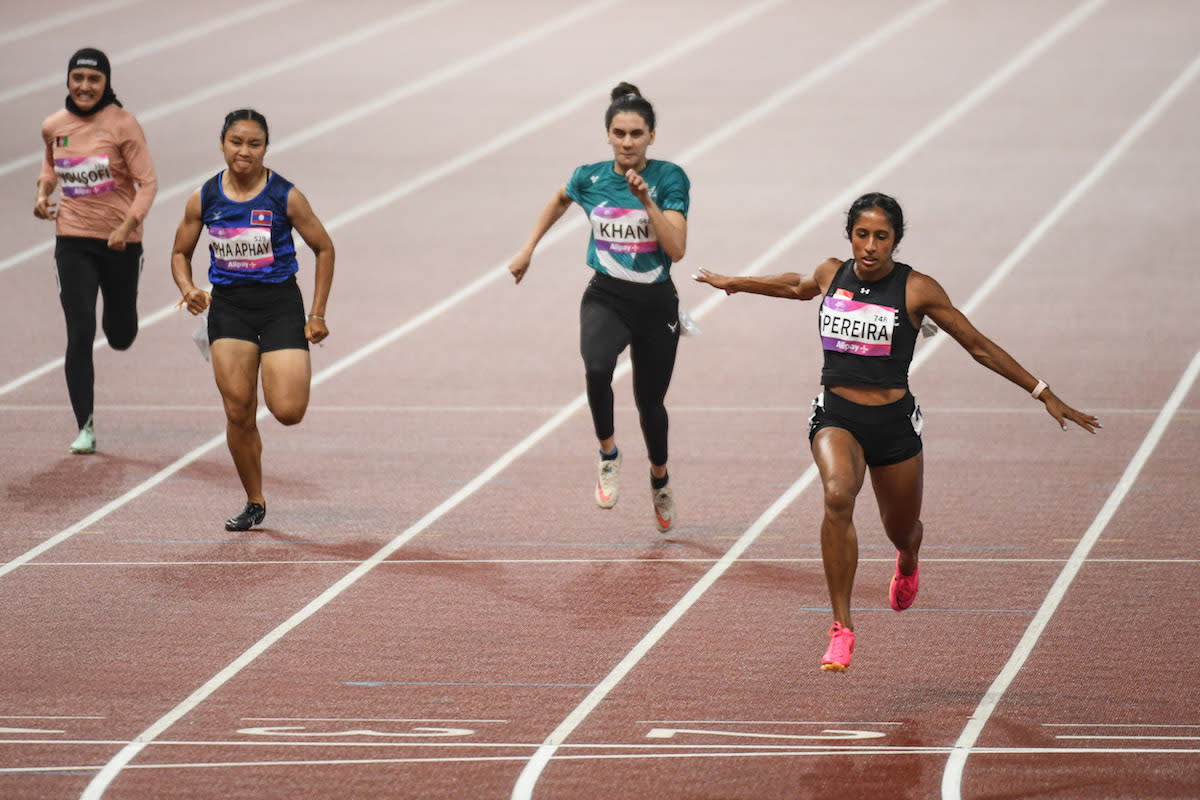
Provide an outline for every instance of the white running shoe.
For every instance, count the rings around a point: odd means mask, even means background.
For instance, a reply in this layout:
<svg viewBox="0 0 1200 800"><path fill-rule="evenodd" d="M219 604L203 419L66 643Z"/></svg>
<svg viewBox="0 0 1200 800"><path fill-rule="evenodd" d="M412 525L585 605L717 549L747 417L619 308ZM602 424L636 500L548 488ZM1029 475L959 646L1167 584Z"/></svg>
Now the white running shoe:
<svg viewBox="0 0 1200 800"><path fill-rule="evenodd" d="M91 454L95 452L96 446L96 439L94 429L93 419L90 415L87 421L69 448L69 452L73 454Z"/></svg>
<svg viewBox="0 0 1200 800"><path fill-rule="evenodd" d="M652 490L652 496L656 527L662 533L668 532L672 527L675 517L675 504L672 491L669 485L657 490Z"/></svg>
<svg viewBox="0 0 1200 800"><path fill-rule="evenodd" d="M595 491L595 501L600 508L610 509L617 503L619 491L619 476L623 452L619 451L615 459L608 460L601 458L598 464L598 479Z"/></svg>

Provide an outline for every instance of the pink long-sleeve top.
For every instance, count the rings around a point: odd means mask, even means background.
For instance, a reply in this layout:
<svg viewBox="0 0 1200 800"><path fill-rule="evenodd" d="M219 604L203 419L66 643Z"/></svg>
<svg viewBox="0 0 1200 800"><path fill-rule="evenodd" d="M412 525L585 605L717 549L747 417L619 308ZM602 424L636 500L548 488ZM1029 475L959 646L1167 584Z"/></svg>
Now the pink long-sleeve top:
<svg viewBox="0 0 1200 800"><path fill-rule="evenodd" d="M142 239L142 223L152 204L157 191L157 178L142 129L133 115L113 103L88 117L78 116L64 109L49 116L42 125L45 154L39 179L51 192L57 184L62 189L57 218L57 235L107 239L129 213L139 221L126 240L134 243Z"/></svg>

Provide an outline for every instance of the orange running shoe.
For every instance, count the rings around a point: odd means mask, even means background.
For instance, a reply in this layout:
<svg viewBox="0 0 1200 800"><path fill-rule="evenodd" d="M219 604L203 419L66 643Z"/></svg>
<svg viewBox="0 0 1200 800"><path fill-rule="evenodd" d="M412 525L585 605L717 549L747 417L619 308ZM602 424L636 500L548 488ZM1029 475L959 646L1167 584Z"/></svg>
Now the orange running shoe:
<svg viewBox="0 0 1200 800"><path fill-rule="evenodd" d="M830 629L829 634L831 641L827 650L821 660L821 670L826 671L847 672L854 648L855 636L854 632L835 621Z"/></svg>
<svg viewBox="0 0 1200 800"><path fill-rule="evenodd" d="M919 564L911 575L902 575L899 566L900 556L898 552L895 573L891 581L889 593L891 607L898 612L905 610L912 605L917 595L919 582Z"/></svg>

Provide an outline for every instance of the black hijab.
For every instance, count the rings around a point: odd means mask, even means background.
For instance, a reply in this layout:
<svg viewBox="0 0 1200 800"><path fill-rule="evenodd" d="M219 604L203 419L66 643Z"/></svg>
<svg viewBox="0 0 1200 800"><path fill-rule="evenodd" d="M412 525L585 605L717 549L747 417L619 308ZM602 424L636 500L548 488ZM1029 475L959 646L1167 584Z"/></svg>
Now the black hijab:
<svg viewBox="0 0 1200 800"><path fill-rule="evenodd" d="M105 77L105 87L101 98L87 111L81 110L68 93L65 103L66 109L73 114L84 117L93 115L110 104L115 104L119 107L124 107L116 97L111 85L111 69L108 58L102 51L92 48L83 48L75 53L71 58L68 65L68 88L70 72L78 68L89 68L102 73Z"/></svg>

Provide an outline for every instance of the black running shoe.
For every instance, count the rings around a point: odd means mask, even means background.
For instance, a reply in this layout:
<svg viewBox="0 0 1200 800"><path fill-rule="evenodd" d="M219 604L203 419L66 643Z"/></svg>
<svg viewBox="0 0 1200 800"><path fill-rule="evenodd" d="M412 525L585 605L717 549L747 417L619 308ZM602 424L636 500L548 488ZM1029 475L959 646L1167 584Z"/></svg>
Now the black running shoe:
<svg viewBox="0 0 1200 800"><path fill-rule="evenodd" d="M225 529L228 531L246 531L257 525L261 524L265 517L265 506L255 503L247 503L245 507L239 515L230 519L225 522Z"/></svg>

